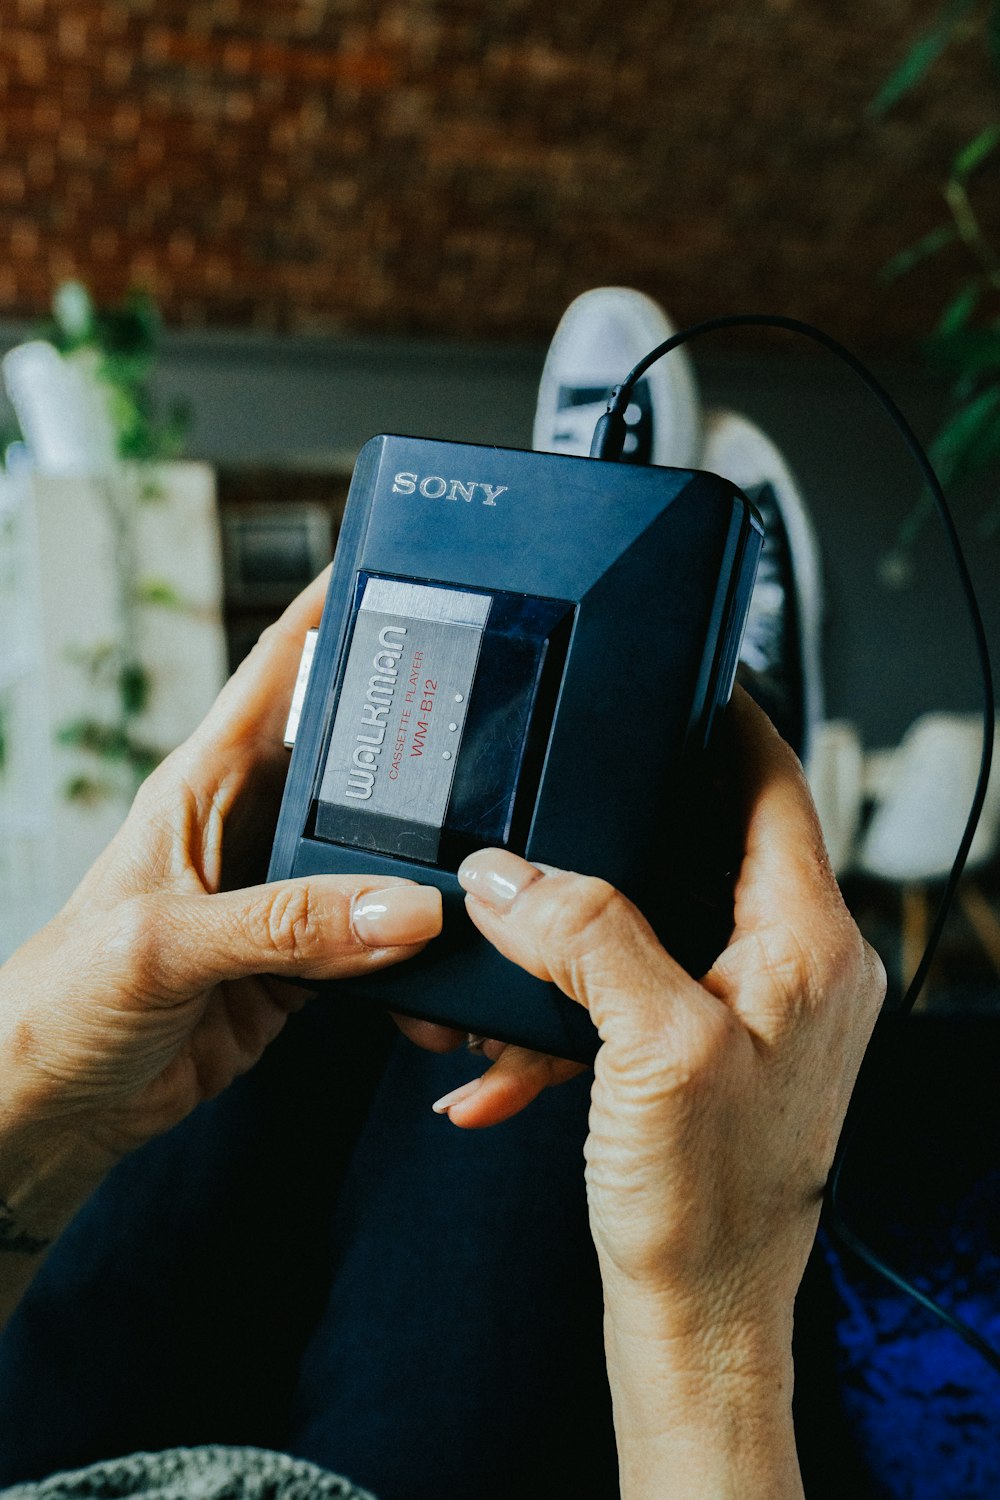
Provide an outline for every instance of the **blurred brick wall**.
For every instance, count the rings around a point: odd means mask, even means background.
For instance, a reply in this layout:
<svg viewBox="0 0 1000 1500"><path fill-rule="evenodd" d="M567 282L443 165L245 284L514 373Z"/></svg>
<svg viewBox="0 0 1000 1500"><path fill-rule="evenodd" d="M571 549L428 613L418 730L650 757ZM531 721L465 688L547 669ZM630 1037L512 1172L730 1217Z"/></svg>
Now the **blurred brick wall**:
<svg viewBox="0 0 1000 1500"><path fill-rule="evenodd" d="M991 117L996 91L972 43L952 47L930 80L884 124L866 121L864 108L916 29L937 12L937 0L872 0L864 7L809 0L409 0L0 0L0 318L37 315L60 277L80 275L106 300L138 282L155 292L173 324L308 331L343 329L514 339L543 337L568 297L590 284L623 280L657 293L680 319L740 308L782 310L813 318L869 348L899 346L936 313L954 260L937 263L887 293L875 281L881 263L941 219L939 183L955 148Z"/></svg>

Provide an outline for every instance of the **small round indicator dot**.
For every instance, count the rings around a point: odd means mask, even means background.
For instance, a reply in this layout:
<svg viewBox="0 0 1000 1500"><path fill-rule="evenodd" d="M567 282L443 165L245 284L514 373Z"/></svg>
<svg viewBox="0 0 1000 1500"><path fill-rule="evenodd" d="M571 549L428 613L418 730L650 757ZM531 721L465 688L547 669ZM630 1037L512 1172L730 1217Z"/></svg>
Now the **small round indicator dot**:
<svg viewBox="0 0 1000 1500"><path fill-rule="evenodd" d="M462 703L464 700L464 695L460 693L456 693L454 696L454 701L457 703Z"/></svg>
<svg viewBox="0 0 1000 1500"><path fill-rule="evenodd" d="M456 722L451 722L448 726L449 731L453 732L457 731L458 726Z"/></svg>
<svg viewBox="0 0 1000 1500"><path fill-rule="evenodd" d="M449 760L452 758L452 751L447 750L442 753L442 758Z"/></svg>

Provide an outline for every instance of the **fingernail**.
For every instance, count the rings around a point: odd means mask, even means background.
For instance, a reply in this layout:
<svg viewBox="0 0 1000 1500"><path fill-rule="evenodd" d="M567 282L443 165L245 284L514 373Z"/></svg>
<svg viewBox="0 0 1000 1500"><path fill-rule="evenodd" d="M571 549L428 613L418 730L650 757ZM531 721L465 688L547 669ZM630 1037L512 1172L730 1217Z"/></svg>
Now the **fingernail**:
<svg viewBox="0 0 1000 1500"><path fill-rule="evenodd" d="M356 898L352 910L352 928L362 943L372 948L408 945L429 940L440 933L442 925L442 900L440 891L435 886L401 885L365 893Z"/></svg>
<svg viewBox="0 0 1000 1500"><path fill-rule="evenodd" d="M541 876L541 870L508 850L485 849L468 856L458 870L458 881L469 894L497 912L504 912L510 908L519 894Z"/></svg>
<svg viewBox="0 0 1000 1500"><path fill-rule="evenodd" d="M472 1096L480 1087L483 1080L481 1076L473 1079L438 1099L432 1106L432 1110L439 1114L446 1113L453 1106Z"/></svg>

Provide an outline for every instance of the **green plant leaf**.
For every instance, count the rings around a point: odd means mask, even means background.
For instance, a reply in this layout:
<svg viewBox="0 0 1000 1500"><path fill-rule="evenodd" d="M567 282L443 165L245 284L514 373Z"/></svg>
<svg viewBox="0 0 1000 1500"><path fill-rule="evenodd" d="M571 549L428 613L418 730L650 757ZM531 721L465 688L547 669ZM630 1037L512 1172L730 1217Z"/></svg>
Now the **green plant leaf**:
<svg viewBox="0 0 1000 1500"><path fill-rule="evenodd" d="M183 398L174 398L169 405L160 440L162 452L161 456L167 458L175 458L181 455L191 427L193 414L190 402Z"/></svg>
<svg viewBox="0 0 1000 1500"><path fill-rule="evenodd" d="M124 765L139 779L145 779L164 757L158 749L129 735L121 726L105 724L95 719L85 717L63 725L56 733L57 743L84 751L106 762ZM89 782L93 779L81 773L76 779L83 783ZM99 783L106 790L112 790L108 783Z"/></svg>
<svg viewBox="0 0 1000 1500"><path fill-rule="evenodd" d="M964 328L951 332L934 334L924 341L924 350L929 360L961 381L968 382L1000 369L1000 325L991 324L980 328Z"/></svg>
<svg viewBox="0 0 1000 1500"><path fill-rule="evenodd" d="M0 453L3 457L3 462L6 466L8 459L8 451L15 444L23 442L23 435L15 417L0 419Z"/></svg>
<svg viewBox="0 0 1000 1500"><path fill-rule="evenodd" d="M995 68L1000 74L1000 0L993 1L987 23L987 44Z"/></svg>
<svg viewBox="0 0 1000 1500"><path fill-rule="evenodd" d="M952 166L952 176L963 181L992 153L1000 142L1000 124L995 123L986 127L964 147L957 153Z"/></svg>
<svg viewBox="0 0 1000 1500"><path fill-rule="evenodd" d="M993 505L989 506L985 512L980 518L977 529L980 535L988 539L993 539L1000 530L1000 498Z"/></svg>
<svg viewBox="0 0 1000 1500"><path fill-rule="evenodd" d="M101 357L100 370L101 377L111 386L128 392L134 400L139 401L142 397L145 385L152 373L154 362L151 358L104 352Z"/></svg>
<svg viewBox="0 0 1000 1500"><path fill-rule="evenodd" d="M129 717L141 714L148 704L151 688L150 678L145 668L139 662L131 661L124 664L120 670L118 682L120 699L124 714Z"/></svg>
<svg viewBox="0 0 1000 1500"><path fill-rule="evenodd" d="M894 551L904 558L909 555L927 519L934 513L934 502L930 491L925 488L918 495L910 511L903 519L900 525L895 544Z"/></svg>
<svg viewBox="0 0 1000 1500"><path fill-rule="evenodd" d="M967 484L979 475L993 468L1000 456L1000 422L996 422L985 431L977 442L966 450L959 479L960 484Z"/></svg>
<svg viewBox="0 0 1000 1500"><path fill-rule="evenodd" d="M163 759L163 755L153 747L135 741L129 740L127 759L131 770L136 778L141 781L151 774Z"/></svg>
<svg viewBox="0 0 1000 1500"><path fill-rule="evenodd" d="M138 603L159 606L180 611L186 606L183 598L169 581L163 578L149 577L138 582L135 591L135 598Z"/></svg>
<svg viewBox="0 0 1000 1500"><path fill-rule="evenodd" d="M985 466L994 452L1000 451L1000 385L994 385L981 392L954 412L938 431L928 450L931 460L943 483L956 483L967 479L972 467L978 470Z"/></svg>
<svg viewBox="0 0 1000 1500"><path fill-rule="evenodd" d="M146 293L132 291L118 308L103 310L99 316L103 347L109 353L128 357L149 359L155 354L161 331L160 317L153 301Z"/></svg>
<svg viewBox="0 0 1000 1500"><path fill-rule="evenodd" d="M934 25L915 41L899 65L882 86L869 108L869 114L881 118L912 89L921 81L945 49L962 20L977 4L979 0L952 0L943 9Z"/></svg>
<svg viewBox="0 0 1000 1500"><path fill-rule="evenodd" d="M947 306L934 331L935 336L949 336L964 329L978 304L982 293L982 283L977 280L962 288Z"/></svg>
<svg viewBox="0 0 1000 1500"><path fill-rule="evenodd" d="M955 491L967 485L975 478L994 467L1000 455L1000 415L994 413L992 420L988 420L971 433L953 458L950 479L951 486Z"/></svg>
<svg viewBox="0 0 1000 1500"><path fill-rule="evenodd" d="M120 727L105 724L95 719L84 717L61 726L56 733L57 742L62 745L83 750L108 761L120 761L126 759L128 754L128 742L126 734Z"/></svg>
<svg viewBox="0 0 1000 1500"><path fill-rule="evenodd" d="M69 778L64 784L63 791L67 800L88 806L92 806L110 794L113 789L110 784L100 779L81 774Z"/></svg>
<svg viewBox="0 0 1000 1500"><path fill-rule="evenodd" d="M934 255L958 239L958 232L953 223L947 223L939 226L925 235L913 245L896 254L884 267L880 273L880 280L884 283L890 283L906 273L922 261Z"/></svg>
<svg viewBox="0 0 1000 1500"><path fill-rule="evenodd" d="M90 646L81 646L74 644L67 646L64 653L67 660L87 673L92 682L109 681L120 658L120 648L114 641L104 641Z"/></svg>
<svg viewBox="0 0 1000 1500"><path fill-rule="evenodd" d="M175 457L181 452L189 423L174 402L163 419L158 416L150 385L159 348L162 325L157 307L147 293L133 290L118 307L96 309L85 286L78 282L67 282L57 290L52 318L37 330L38 336L46 338L64 355L84 351L97 359L98 373L105 385L120 458L143 462Z"/></svg>

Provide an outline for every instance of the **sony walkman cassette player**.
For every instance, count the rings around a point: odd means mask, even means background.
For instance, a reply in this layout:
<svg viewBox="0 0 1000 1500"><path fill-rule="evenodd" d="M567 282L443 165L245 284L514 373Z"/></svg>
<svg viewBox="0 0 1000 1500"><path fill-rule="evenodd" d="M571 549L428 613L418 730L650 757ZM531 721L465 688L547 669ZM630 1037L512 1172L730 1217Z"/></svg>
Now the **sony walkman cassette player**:
<svg viewBox="0 0 1000 1500"><path fill-rule="evenodd" d="M660 931L668 917L652 875L653 856L691 792L691 773L730 694L762 538L761 524L745 497L730 482L708 473L381 435L365 445L356 466L304 697L269 870L270 880L327 872L408 877L441 888L445 913L443 934L407 964L336 984L338 998L355 994L395 1010L587 1062L596 1053L597 1035L585 1010L501 957L466 918L456 871L465 854L487 845L508 847L526 858L602 876L630 895Z"/></svg>

